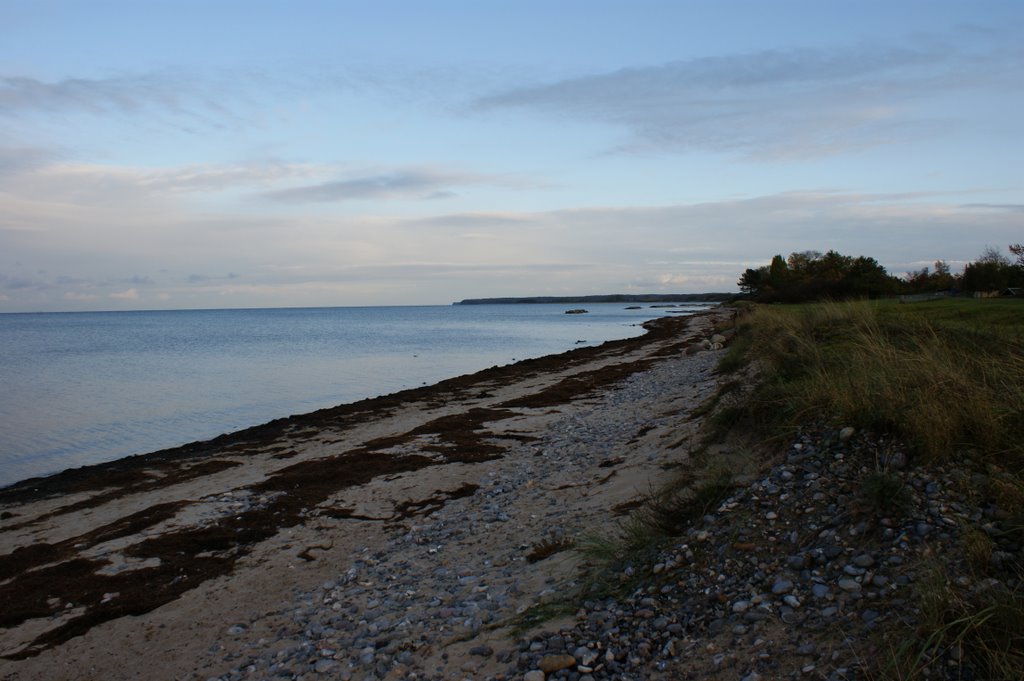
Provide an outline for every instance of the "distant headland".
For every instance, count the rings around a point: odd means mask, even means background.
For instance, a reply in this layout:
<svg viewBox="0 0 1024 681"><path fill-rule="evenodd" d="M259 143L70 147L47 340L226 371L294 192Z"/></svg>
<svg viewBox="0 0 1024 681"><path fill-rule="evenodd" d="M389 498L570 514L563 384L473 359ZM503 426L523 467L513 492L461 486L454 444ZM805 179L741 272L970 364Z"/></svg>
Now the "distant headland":
<svg viewBox="0 0 1024 681"><path fill-rule="evenodd" d="M731 293L716 292L712 293L668 294L625 294L569 296L511 297L468 299L457 301L452 305L539 304L590 303L669 303L692 302L721 302L733 298L737 294Z"/></svg>

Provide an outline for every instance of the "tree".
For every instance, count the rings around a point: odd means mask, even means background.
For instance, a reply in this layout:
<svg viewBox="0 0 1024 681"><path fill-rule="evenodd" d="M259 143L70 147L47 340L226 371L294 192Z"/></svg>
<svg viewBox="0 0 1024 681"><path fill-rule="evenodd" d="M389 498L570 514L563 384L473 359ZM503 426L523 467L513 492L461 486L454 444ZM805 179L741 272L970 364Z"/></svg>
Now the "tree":
<svg viewBox="0 0 1024 681"><path fill-rule="evenodd" d="M1016 258L1016 265L1019 267L1024 267L1024 245L1017 243L1019 244L1012 244L1009 246L1009 250Z"/></svg>
<svg viewBox="0 0 1024 681"><path fill-rule="evenodd" d="M762 288L769 278L769 270L766 266L756 269L747 268L737 283L741 292L755 296L759 294Z"/></svg>
<svg viewBox="0 0 1024 681"><path fill-rule="evenodd" d="M933 284L936 290L948 290L956 287L956 278L952 274L949 265L943 260L937 260L934 264L935 271L932 277Z"/></svg>
<svg viewBox="0 0 1024 681"><path fill-rule="evenodd" d="M826 298L839 299L854 297L876 297L894 292L898 283L872 258L861 256L854 258L831 250L824 254L818 251L793 252L784 260L781 255L775 255L768 266L746 270L739 280L740 288L762 302L796 302Z"/></svg>
<svg viewBox="0 0 1024 681"><path fill-rule="evenodd" d="M905 289L913 293L921 293L931 290L932 275L928 266L919 270L915 270L908 272L905 276Z"/></svg>
<svg viewBox="0 0 1024 681"><path fill-rule="evenodd" d="M934 272L927 267L906 273L903 290L912 293L923 293L949 290L957 286L956 278L951 272L949 265L944 260L939 260L934 263Z"/></svg>
<svg viewBox="0 0 1024 681"><path fill-rule="evenodd" d="M993 247L986 247L979 259L968 264L965 268L963 278L963 287L968 290L977 292L986 291L996 291L1021 283L1023 269L1013 264L1006 256Z"/></svg>
<svg viewBox="0 0 1024 681"><path fill-rule="evenodd" d="M808 250L810 251L797 252L791 253L787 260L788 269L795 275L802 278L808 276L812 269L814 263L822 257L821 252Z"/></svg>
<svg viewBox="0 0 1024 681"><path fill-rule="evenodd" d="M775 282L777 286L782 284L789 279L789 269L786 260L780 255L775 255L772 260L769 266L769 281Z"/></svg>

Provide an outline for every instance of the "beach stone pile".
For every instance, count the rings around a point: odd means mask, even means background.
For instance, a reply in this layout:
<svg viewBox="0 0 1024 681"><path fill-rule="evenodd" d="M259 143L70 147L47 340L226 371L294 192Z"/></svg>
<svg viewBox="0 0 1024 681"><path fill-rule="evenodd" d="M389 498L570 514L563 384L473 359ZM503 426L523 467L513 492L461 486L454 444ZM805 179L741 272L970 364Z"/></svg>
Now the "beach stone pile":
<svg viewBox="0 0 1024 681"><path fill-rule="evenodd" d="M690 526L683 537L652 559L619 565L619 581L632 587L627 597L585 600L573 627L520 641L516 662L505 678L570 680L617 679L737 678L746 681L781 678L830 680L872 678L862 665L876 659L889 624L899 636L914 631L919 613L914 587L939 566L932 557L940 556L953 587L964 592L1021 587L1013 576L976 578L979 571L957 559L964 528L974 527L999 540L989 559L995 571L1021 556L1021 546L1006 538L1008 515L992 505L978 504L971 492L987 483L985 473L970 473L971 464L907 468L907 452L882 438L820 428L800 435L781 462L747 482L712 512ZM964 648L956 646L940 651L940 659L930 660L933 678L979 679ZM872 508L871 479L882 468L906 495L903 507ZM555 658L560 670L540 676Z"/></svg>

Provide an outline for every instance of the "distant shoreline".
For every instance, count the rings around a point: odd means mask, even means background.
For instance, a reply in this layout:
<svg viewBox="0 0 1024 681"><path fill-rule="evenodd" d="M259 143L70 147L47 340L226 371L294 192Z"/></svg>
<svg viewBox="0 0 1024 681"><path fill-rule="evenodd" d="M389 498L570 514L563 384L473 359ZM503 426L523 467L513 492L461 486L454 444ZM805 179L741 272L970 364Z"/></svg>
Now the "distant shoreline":
<svg viewBox="0 0 1024 681"><path fill-rule="evenodd" d="M721 302L731 299L738 294L721 292L681 294L619 294L575 296L506 297L471 299L466 299L453 303L453 305L519 304L552 304L575 303L658 303L681 302Z"/></svg>

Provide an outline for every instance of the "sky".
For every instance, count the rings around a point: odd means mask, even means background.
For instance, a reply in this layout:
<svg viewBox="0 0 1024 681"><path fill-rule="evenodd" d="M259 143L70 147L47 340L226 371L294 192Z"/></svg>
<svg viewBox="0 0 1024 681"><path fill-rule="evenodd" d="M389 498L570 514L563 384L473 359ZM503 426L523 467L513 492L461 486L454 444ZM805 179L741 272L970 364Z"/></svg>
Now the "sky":
<svg viewBox="0 0 1024 681"><path fill-rule="evenodd" d="M944 259L956 271L986 249L1024 241L1024 6L1019 0L700 1L598 0L212 1L0 0L0 312L360 305L445 304L468 297L734 291L744 269L767 264L773 255L812 250L871 256L897 276Z"/></svg>

